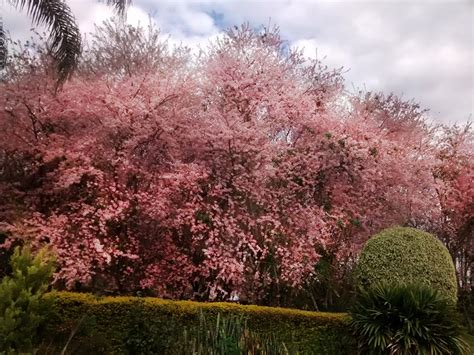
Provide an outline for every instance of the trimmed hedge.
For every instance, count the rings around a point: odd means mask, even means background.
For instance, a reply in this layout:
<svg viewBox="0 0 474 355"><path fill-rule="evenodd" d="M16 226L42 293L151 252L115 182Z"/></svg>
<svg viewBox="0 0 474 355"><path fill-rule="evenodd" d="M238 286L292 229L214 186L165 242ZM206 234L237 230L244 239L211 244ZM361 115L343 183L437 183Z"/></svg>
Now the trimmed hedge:
<svg viewBox="0 0 474 355"><path fill-rule="evenodd" d="M396 227L384 230L367 241L359 258L355 271L356 283L364 288L383 282L388 283L410 284L419 283L430 286L436 289L443 295L455 303L457 299L457 284L455 270L452 259L446 247L437 238L430 234L413 228L401 227Z"/></svg>
<svg viewBox="0 0 474 355"><path fill-rule="evenodd" d="M128 344L153 341L153 352L163 354L180 354L179 343L175 340L186 330L191 332L199 326L199 316L201 312L209 319L215 319L218 313L224 315L242 316L246 319L249 329L260 334L272 335L279 341L284 342L291 353L308 354L352 354L355 347L355 341L351 334L348 314L313 312L299 310L228 303L204 303L188 301L175 301L156 298L122 297L97 297L90 294L60 292L46 295L54 298L53 306L49 320L44 329L43 351L52 344L58 348L64 347L73 329L77 331L68 348L76 353L113 354L133 353Z"/></svg>

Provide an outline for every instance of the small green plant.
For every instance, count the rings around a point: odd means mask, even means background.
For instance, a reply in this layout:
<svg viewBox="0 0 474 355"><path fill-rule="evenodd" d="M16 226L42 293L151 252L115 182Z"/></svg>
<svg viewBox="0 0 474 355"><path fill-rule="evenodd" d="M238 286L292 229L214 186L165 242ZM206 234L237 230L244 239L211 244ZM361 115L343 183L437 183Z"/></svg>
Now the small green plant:
<svg viewBox="0 0 474 355"><path fill-rule="evenodd" d="M222 316L219 312L215 319L215 323L211 322L201 311L199 322L199 327L193 331L185 330L182 339L177 341L183 344L182 348L183 354L204 355L230 355L253 354L287 354L289 353L284 344L277 341L273 336L258 334L249 330L246 319L241 316Z"/></svg>
<svg viewBox="0 0 474 355"><path fill-rule="evenodd" d="M361 354L434 354L467 354L467 346L461 338L462 330L455 307L450 300L441 295L438 291L428 286L420 284L379 284L365 290L360 288L356 303L351 312L352 318L351 324L358 341Z"/></svg>
<svg viewBox="0 0 474 355"><path fill-rule="evenodd" d="M226 317L222 317L221 314L217 314L216 322L214 326L207 320L203 313L200 313L200 323L199 328L194 338L189 339L192 348L192 352L196 354L239 354L240 344L244 326L242 317L234 316Z"/></svg>
<svg viewBox="0 0 474 355"><path fill-rule="evenodd" d="M54 270L54 258L44 249L33 255L29 247L16 247L10 262L12 269L11 275L5 276L0 284L0 353L32 352L39 326L45 319L49 307L42 297L47 290L50 279Z"/></svg>

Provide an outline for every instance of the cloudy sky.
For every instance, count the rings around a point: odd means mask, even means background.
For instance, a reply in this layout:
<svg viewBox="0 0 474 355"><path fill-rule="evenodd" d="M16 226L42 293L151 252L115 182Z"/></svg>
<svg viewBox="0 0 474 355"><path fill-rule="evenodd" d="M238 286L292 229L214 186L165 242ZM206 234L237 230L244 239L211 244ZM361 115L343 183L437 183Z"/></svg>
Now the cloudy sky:
<svg viewBox="0 0 474 355"><path fill-rule="evenodd" d="M128 12L128 22L147 24L150 16L164 34L169 35L172 40L194 47L205 46L208 41L229 27L247 22L256 27L270 23L279 26L283 37L292 46L303 48L307 56L320 58L330 67L344 67L347 86L350 90L362 89L397 93L407 99L413 98L430 111L431 117L437 121L447 123L460 123L472 120L474 95L474 0L323 0L201 0L135 0ZM111 10L96 0L66 0L72 9L83 32L92 32L94 23L99 23L111 16ZM2 12L5 29L9 30L11 37L25 39L31 26L25 13L17 11L7 4L8 0L0 0L4 2Z"/></svg>

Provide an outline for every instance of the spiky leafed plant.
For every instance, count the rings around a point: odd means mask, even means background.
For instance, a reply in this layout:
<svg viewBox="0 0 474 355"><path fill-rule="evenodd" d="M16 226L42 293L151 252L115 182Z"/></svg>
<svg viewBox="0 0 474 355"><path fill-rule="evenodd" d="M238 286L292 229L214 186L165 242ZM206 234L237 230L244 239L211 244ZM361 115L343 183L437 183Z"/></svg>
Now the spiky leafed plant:
<svg viewBox="0 0 474 355"><path fill-rule="evenodd" d="M4 68L6 59L7 52L6 49L6 38L3 26L3 20L0 16L0 69Z"/></svg>
<svg viewBox="0 0 474 355"><path fill-rule="evenodd" d="M6 0L12 6L21 10L26 9L28 14L31 18L34 25L45 24L50 31L50 36L49 40L50 44L51 54L55 62L56 70L58 77L58 82L61 83L68 79L76 67L81 50L81 37L79 28L73 15L68 5L62 0ZM0 70L4 67L6 60L7 53L6 46L6 38L2 20L0 18ZM126 8L131 2L131 0L106 0L106 3L114 7L119 15L124 15Z"/></svg>
<svg viewBox="0 0 474 355"><path fill-rule="evenodd" d="M382 354L404 355L425 354L435 355L450 354L468 354L467 346L461 337L462 329L459 322L459 317L451 300L444 297L436 290L422 284L384 284L376 285L367 290L360 290L355 304L351 311L353 331L358 340L361 353L377 355Z"/></svg>
<svg viewBox="0 0 474 355"><path fill-rule="evenodd" d="M199 325L197 329L185 329L182 338L176 339L180 347L180 354L209 355L253 354L268 355L276 354L287 355L291 353L284 343L278 340L274 334L269 333L265 334L257 333L249 329L246 318L242 316L232 315L223 315L218 313L215 319L201 312L199 316Z"/></svg>

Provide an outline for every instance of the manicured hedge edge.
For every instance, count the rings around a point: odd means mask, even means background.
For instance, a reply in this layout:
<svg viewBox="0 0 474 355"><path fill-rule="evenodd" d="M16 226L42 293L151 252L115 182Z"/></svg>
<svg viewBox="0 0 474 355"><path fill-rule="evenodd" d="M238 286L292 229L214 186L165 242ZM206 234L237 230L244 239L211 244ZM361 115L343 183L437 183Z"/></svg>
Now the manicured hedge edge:
<svg viewBox="0 0 474 355"><path fill-rule="evenodd" d="M126 342L130 335L142 332L136 327L142 327L145 323L147 329L153 329L154 333L159 335L162 346L161 353L178 354L179 344L173 341L173 337L183 333L184 329L190 329L199 325L199 315L202 311L210 320L219 313L225 315L240 315L244 316L250 329L256 332L267 334L271 333L291 349L299 354L354 354L355 343L350 333L348 315L343 313L328 313L304 311L300 310L228 303L206 303L187 301L176 301L144 297L98 297L90 294L62 292L54 292L45 296L54 299L51 314L45 327L43 345L61 347L66 343L72 329L78 328L74 341L75 352L83 352L127 354Z"/></svg>

